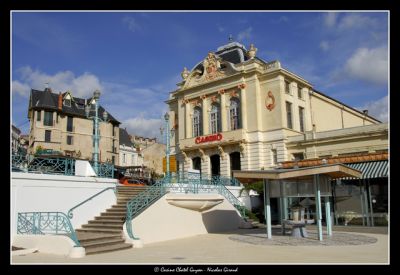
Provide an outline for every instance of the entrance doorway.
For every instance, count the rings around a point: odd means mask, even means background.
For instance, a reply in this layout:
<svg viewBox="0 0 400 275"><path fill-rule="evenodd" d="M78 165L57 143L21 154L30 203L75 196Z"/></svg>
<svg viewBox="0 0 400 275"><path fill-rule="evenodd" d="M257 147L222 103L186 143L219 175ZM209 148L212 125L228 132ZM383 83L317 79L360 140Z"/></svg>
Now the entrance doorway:
<svg viewBox="0 0 400 275"><path fill-rule="evenodd" d="M201 159L200 157L196 157L192 159L192 169L197 170L199 170L201 174Z"/></svg>
<svg viewBox="0 0 400 275"><path fill-rule="evenodd" d="M211 174L212 176L216 175L220 175L220 157L217 153L217 155L213 155L210 157L211 165Z"/></svg>
<svg viewBox="0 0 400 275"><path fill-rule="evenodd" d="M233 174L232 171L235 170L241 170L240 153L238 152L233 152L229 155L230 157L231 178L233 178Z"/></svg>

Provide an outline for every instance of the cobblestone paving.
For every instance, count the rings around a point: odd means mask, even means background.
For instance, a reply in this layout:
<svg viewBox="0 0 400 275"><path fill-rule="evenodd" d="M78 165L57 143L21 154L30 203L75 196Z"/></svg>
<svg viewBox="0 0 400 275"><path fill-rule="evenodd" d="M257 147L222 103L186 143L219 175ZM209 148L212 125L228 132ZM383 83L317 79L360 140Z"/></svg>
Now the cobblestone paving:
<svg viewBox="0 0 400 275"><path fill-rule="evenodd" d="M296 238L289 236L276 235L272 234L272 239L268 239L265 232L263 233L251 233L234 235L229 237L230 240L252 244L257 245L264 245L287 246L337 246L356 245L360 245L371 244L377 242L377 238L357 234L337 232L334 232L332 236L323 235L323 241L319 241L317 232L312 232L308 231L308 238Z"/></svg>

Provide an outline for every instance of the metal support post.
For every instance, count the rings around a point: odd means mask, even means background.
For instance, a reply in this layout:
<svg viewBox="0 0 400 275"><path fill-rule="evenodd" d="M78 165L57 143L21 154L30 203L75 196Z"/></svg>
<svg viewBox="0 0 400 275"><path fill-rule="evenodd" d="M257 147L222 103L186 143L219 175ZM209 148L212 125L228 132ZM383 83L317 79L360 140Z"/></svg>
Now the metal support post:
<svg viewBox="0 0 400 275"><path fill-rule="evenodd" d="M332 236L332 231L331 216L330 203L330 199L327 195L327 197L325 197L325 204L326 216L326 220L327 234L330 236Z"/></svg>
<svg viewBox="0 0 400 275"><path fill-rule="evenodd" d="M322 232L321 211L321 201L320 192L319 175L314 175L314 185L315 195L316 201L315 199L316 205L316 212L317 218L318 234L319 240L322 241L323 239Z"/></svg>
<svg viewBox="0 0 400 275"><path fill-rule="evenodd" d="M267 238L270 239L272 238L271 227L271 214L270 203L269 184L268 179L264 179L264 193L265 215L267 234Z"/></svg>

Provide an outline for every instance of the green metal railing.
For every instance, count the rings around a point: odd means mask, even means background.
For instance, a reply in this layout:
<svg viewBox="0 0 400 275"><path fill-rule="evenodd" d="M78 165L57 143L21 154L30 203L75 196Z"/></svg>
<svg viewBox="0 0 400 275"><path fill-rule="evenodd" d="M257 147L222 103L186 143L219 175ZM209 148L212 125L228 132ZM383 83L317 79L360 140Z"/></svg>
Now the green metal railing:
<svg viewBox="0 0 400 275"><path fill-rule="evenodd" d="M157 200L168 192L185 193L192 193L196 194L201 193L207 193L216 192L226 198L239 212L242 217L246 220L245 209L243 205L226 187L230 182L230 185L237 185L238 181L233 181L230 179L215 176L210 178L204 177L200 178L199 174L189 173L177 173L177 174L166 176L161 181L157 181L154 185L150 186L127 203L126 227L129 237L133 239L140 239L135 237L132 231L132 219L135 217Z"/></svg>
<svg viewBox="0 0 400 275"><path fill-rule="evenodd" d="M43 235L48 234L59 235L63 235L67 236L73 240L77 246L81 246L74 229L67 215L61 212L18 212L17 231L18 234L24 234Z"/></svg>
<svg viewBox="0 0 400 275"><path fill-rule="evenodd" d="M71 158L53 157L47 157L19 154L12 154L11 162L13 169L19 169L23 171L31 172L35 173L52 174L71 175L71 176L75 174L75 159ZM114 174L115 170L114 165L110 163L99 163L99 172L98 177L114 178ZM94 162L90 162L92 166Z"/></svg>
<svg viewBox="0 0 400 275"><path fill-rule="evenodd" d="M164 182L168 180L168 177L166 177L159 181L158 181L153 185L148 187L146 190L141 192L127 203L126 226L129 237L136 240L140 238L135 237L132 231L132 219L139 214L153 203L163 196L166 192L166 190Z"/></svg>
<svg viewBox="0 0 400 275"><path fill-rule="evenodd" d="M98 196L104 192L110 189L113 189L115 194L116 192L116 186L112 187L108 187L104 189L90 197L86 199L80 203L70 209L67 213L68 216L71 220L73 217L73 211L77 208L86 203L94 198Z"/></svg>

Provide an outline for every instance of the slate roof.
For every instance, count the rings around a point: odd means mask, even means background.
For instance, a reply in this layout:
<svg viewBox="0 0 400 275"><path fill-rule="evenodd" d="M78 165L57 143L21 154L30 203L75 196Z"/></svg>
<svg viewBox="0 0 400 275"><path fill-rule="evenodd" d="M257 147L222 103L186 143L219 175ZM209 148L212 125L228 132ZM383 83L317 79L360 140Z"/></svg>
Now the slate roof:
<svg viewBox="0 0 400 275"><path fill-rule="evenodd" d="M31 96L30 101L29 110L33 109L34 110L43 109L52 110L60 112L58 109L58 100L59 94L51 92L50 88L46 88L45 91L36 90L31 88ZM85 111L85 99L82 98L72 97L71 103L71 107L65 106L63 103L61 113L68 115L76 116L86 118ZM119 124L121 123L108 112L108 119L115 124ZM99 109L99 115L101 118L105 110L100 104ZM91 98L86 99L86 103L90 102ZM64 93L61 95L63 96L66 94Z"/></svg>
<svg viewBox="0 0 400 275"><path fill-rule="evenodd" d="M133 146L135 145L131 142L131 141L129 137L129 135L127 131L125 129L119 128L119 144L121 145L130 146L128 147Z"/></svg>

